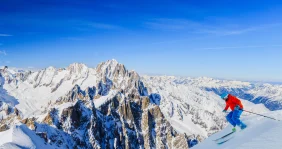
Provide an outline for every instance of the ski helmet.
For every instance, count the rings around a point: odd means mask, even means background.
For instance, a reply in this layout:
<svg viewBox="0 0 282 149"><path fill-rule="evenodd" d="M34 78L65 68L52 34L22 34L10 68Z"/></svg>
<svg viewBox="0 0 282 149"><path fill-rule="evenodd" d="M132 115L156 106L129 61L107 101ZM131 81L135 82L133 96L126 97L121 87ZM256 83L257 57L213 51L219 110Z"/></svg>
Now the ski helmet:
<svg viewBox="0 0 282 149"><path fill-rule="evenodd" d="M222 95L221 93L221 98L225 100L228 96L228 93L223 93Z"/></svg>

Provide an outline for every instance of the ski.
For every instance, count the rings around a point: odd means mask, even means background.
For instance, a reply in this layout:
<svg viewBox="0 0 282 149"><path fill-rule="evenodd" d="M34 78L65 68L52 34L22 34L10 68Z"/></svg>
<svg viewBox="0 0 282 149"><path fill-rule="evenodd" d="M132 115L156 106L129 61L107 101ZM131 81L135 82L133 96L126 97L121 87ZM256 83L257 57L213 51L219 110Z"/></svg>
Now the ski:
<svg viewBox="0 0 282 149"><path fill-rule="evenodd" d="M217 141L222 139L228 136L229 136L235 132L231 132L215 140L212 141Z"/></svg>
<svg viewBox="0 0 282 149"><path fill-rule="evenodd" d="M216 143L219 145L220 145L225 143L231 139L234 137L232 137L228 139L221 142Z"/></svg>

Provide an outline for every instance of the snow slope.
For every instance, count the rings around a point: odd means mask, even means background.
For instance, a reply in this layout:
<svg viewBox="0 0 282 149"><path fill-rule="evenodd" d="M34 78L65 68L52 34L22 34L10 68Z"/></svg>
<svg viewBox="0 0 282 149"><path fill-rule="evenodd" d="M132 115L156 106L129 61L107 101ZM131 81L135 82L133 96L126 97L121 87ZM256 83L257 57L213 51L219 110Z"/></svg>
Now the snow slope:
<svg viewBox="0 0 282 149"><path fill-rule="evenodd" d="M180 83L173 81L175 77L163 76L158 77L143 77L143 80L148 87L149 93L154 93L161 96L157 98L160 105L161 109L165 116L170 122L173 127L178 131L182 133L198 135L206 138L210 135L222 129L226 126L226 121L225 116L222 112L226 104L220 99L220 97L213 92L209 92L200 88L196 86ZM254 110L254 112L265 112L270 111L262 104L254 104L246 100L242 100L245 107L249 110Z"/></svg>
<svg viewBox="0 0 282 149"><path fill-rule="evenodd" d="M161 109L165 116L178 131L189 135L194 134L199 135L205 138L211 134L216 132L224 128L225 124L225 119L221 111L224 106L224 102L221 102L220 98L215 94L211 92L207 92L197 87L182 85L184 84L177 84L168 80L167 78L160 77L158 78L142 78L148 88L149 92L152 93L158 94L160 99L159 100Z"/></svg>
<svg viewBox="0 0 282 149"><path fill-rule="evenodd" d="M87 68L84 64L80 64L74 63L69 66L68 68L64 69L57 69L53 67L49 67L45 69L36 72L30 73L24 81L18 81L10 83L5 83L4 88L10 95L14 97L21 103L15 106L24 114L24 117L28 117L40 113L43 107L47 105L51 101L57 100L61 96L71 89L74 85L74 83L79 84L83 87L94 86L96 82L95 70L91 68ZM88 75L92 76L91 79ZM11 74L7 76L11 76Z"/></svg>
<svg viewBox="0 0 282 149"><path fill-rule="evenodd" d="M6 131L2 132L0 132L0 149L15 149L26 148L33 149L37 148L44 149L49 149L53 148L53 147L47 144L45 144L43 139L36 135L34 131L30 130L26 125L19 124L12 127L12 128Z"/></svg>
<svg viewBox="0 0 282 149"><path fill-rule="evenodd" d="M221 137L230 132L231 132L232 127L230 125L223 130L211 136L207 139L198 145L192 148L195 149L231 149L268 149L266 148L273 149L281 149L282 145L281 138L280 139L282 132L282 122L273 120L259 116L255 115L250 115L246 116L242 116L242 120L249 126L244 130L242 131L238 128L237 127L237 132L231 137L234 137L227 142L221 145L217 145L213 140L214 140ZM282 111L274 111L266 113L265 114L265 115L279 119L282 115Z"/></svg>
<svg viewBox="0 0 282 149"><path fill-rule="evenodd" d="M268 109L273 110L281 110L282 108L282 85L277 85L265 83L254 83L241 81L225 80L213 79L215 78L201 77L194 78L188 77L163 76L146 76L146 75L142 77L146 80L160 80L173 83L176 84L193 87L200 88L204 90L213 92L219 95L220 94L224 92L227 92L239 97L250 101L256 104L261 103L265 105Z"/></svg>

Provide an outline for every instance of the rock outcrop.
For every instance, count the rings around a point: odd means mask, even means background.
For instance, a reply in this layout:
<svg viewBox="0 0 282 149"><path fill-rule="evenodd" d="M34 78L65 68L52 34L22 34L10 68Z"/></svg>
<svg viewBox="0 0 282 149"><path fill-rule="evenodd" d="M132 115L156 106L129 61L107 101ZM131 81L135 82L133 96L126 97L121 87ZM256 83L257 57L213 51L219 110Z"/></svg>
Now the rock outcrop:
<svg viewBox="0 0 282 149"><path fill-rule="evenodd" d="M121 64L118 69L112 69L111 62L107 67L99 66L98 71L106 70L102 75L100 82L95 87L89 87L84 90L77 84L65 95L61 97L49 106L50 107L44 119L38 123L37 129L41 132L50 132L49 127L46 128L47 125L51 125L56 128L55 133L47 134L47 139L61 147L75 148L94 148L99 149L110 148L122 149L145 148L188 148L188 139L182 135L176 132L164 116L158 104L159 95L147 95L147 90L137 74L128 72ZM64 133L68 134L69 139L74 141L72 144L64 143L62 139ZM121 77L126 78L126 86L121 86L120 82L114 81ZM100 107L95 107L95 102L100 102L106 95L108 99L98 106ZM113 95L108 95L110 90L116 90ZM110 70L115 70L110 73Z"/></svg>

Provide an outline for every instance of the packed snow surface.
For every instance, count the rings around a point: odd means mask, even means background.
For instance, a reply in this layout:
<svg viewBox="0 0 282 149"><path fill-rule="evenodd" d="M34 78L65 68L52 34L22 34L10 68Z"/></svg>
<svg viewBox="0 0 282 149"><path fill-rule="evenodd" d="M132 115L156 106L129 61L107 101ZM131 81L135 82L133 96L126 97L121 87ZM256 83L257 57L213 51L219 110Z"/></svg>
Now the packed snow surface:
<svg viewBox="0 0 282 149"><path fill-rule="evenodd" d="M246 129L242 130L239 129L241 128L237 128L237 132L232 136L230 140L223 144L219 145L218 146L214 140L215 140L231 132L232 127L229 125L228 127L221 131L211 136L207 139L198 145L192 148L195 149L281 149L282 145L281 138L280 139L282 132L282 123L281 121L277 121L260 116L254 115L249 115L247 116L242 116L242 120L249 126ZM265 113L265 115L279 119L282 115L282 111L275 111L271 112Z"/></svg>

